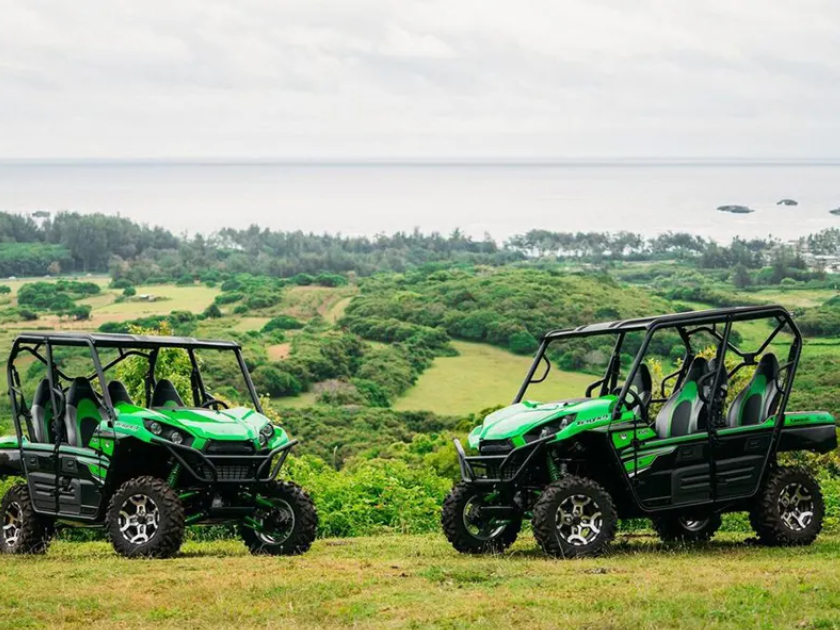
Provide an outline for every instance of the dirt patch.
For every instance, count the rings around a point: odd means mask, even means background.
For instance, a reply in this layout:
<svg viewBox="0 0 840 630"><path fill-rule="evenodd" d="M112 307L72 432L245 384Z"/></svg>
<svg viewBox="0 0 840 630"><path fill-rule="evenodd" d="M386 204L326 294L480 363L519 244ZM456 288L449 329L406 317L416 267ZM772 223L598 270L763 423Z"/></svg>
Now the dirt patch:
<svg viewBox="0 0 840 630"><path fill-rule="evenodd" d="M267 355L270 361L281 361L286 359L290 356L291 347L291 343L284 343L280 344L275 344L267 347Z"/></svg>

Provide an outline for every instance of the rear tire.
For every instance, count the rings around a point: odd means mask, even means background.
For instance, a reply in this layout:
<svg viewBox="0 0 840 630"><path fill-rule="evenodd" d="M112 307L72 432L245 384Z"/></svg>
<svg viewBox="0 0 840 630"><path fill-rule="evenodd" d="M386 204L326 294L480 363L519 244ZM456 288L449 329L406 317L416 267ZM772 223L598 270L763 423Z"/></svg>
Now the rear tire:
<svg viewBox="0 0 840 630"><path fill-rule="evenodd" d="M818 481L804 469L792 467L777 467L771 471L764 486L760 491L753 509L750 514L750 520L760 542L772 546L786 546L809 545L815 540L822 528L825 509L823 498Z"/></svg>
<svg viewBox="0 0 840 630"><path fill-rule="evenodd" d="M254 518L263 524L265 531L259 532L244 525L240 526L241 536L251 553L255 555L297 555L305 553L310 548L316 537L318 524L318 516L314 505L308 494L296 484L287 481L279 482L275 481L266 485L259 493L274 504L276 508L259 510Z"/></svg>
<svg viewBox="0 0 840 630"><path fill-rule="evenodd" d="M175 491L162 479L148 476L142 476L127 481L112 495L107 513L106 526L109 537L116 552L126 557L170 558L177 554L183 542L185 531L185 514L183 506Z"/></svg>
<svg viewBox="0 0 840 630"><path fill-rule="evenodd" d="M54 523L49 519L36 514L31 501L28 486L24 484L18 484L9 489L0 504L0 523L3 527L0 531L0 553L9 554L44 554L47 550L54 532Z"/></svg>
<svg viewBox="0 0 840 630"><path fill-rule="evenodd" d="M652 518L652 525L662 541L666 543L700 543L709 542L721 526L722 522L720 514L710 514L703 516L698 515L684 516L677 516L671 515Z"/></svg>
<svg viewBox="0 0 840 630"><path fill-rule="evenodd" d="M487 497L493 493L474 485L463 481L456 484L444 501L441 517L442 528L447 538L454 548L461 553L470 554L497 553L504 551L514 543L521 529L522 518L518 515L506 523L495 523L491 520L483 521L476 509L487 503Z"/></svg>
<svg viewBox="0 0 840 630"><path fill-rule="evenodd" d="M582 477L566 476L546 487L534 507L532 523L535 538L545 553L555 557L570 558L598 556L607 551L615 535L617 523L617 516L611 496L595 481Z"/></svg>

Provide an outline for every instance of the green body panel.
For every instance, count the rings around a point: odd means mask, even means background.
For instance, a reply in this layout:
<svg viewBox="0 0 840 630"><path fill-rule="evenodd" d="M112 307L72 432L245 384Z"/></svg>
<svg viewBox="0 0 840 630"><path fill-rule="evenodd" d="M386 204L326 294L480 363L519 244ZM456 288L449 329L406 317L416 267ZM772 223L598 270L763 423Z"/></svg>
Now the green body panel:
<svg viewBox="0 0 840 630"><path fill-rule="evenodd" d="M601 398L564 401L552 403L541 403L523 402L499 410L487 416L482 424L475 428L469 435L469 445L476 449L481 440L501 440L510 439L516 447L525 444L524 436L531 431L545 425L572 415L576 418L557 433L557 440L567 439L583 431L605 426L610 423L611 412L616 399L615 395Z"/></svg>
<svg viewBox="0 0 840 630"><path fill-rule="evenodd" d="M127 437L131 437L151 443L155 437L146 427L144 421L154 421L166 426L176 428L193 437L192 448L202 449L208 440L219 441L251 441L260 449L259 431L270 422L265 416L249 408L240 407L218 411L194 408L173 408L149 409L127 405L119 405L117 409L117 419L114 424L114 433L117 440ZM288 442L289 438L282 428L274 426L274 435L266 445L270 448L276 448ZM113 454L113 443L108 447L109 440L104 439L97 443L97 448L106 454Z"/></svg>

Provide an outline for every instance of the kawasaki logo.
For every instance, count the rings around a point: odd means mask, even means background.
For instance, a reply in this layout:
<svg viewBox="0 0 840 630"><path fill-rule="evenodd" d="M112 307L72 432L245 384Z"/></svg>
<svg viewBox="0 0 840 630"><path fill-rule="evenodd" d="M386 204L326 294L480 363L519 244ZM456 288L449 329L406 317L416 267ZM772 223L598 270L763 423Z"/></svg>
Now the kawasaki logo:
<svg viewBox="0 0 840 630"><path fill-rule="evenodd" d="M135 425L133 425L118 421L115 423L115 427L127 431L131 432L135 432L140 428Z"/></svg>

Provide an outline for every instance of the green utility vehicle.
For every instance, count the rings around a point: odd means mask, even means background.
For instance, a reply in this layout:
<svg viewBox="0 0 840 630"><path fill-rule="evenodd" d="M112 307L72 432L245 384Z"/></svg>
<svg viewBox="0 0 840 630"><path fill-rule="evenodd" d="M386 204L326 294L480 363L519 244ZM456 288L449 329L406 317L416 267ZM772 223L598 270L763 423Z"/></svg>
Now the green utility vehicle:
<svg viewBox="0 0 840 630"><path fill-rule="evenodd" d="M779 464L778 453L792 451L830 452L838 446L834 418L826 412L786 410L803 346L800 332L784 307L729 308L612 322L549 332L544 337L528 374L512 405L488 415L469 435L469 446L479 454L470 456L456 439L462 479L452 490L443 507L442 524L447 538L458 551L468 553L497 552L514 543L524 518L531 519L534 536L546 554L561 557L593 556L605 551L613 540L618 519L649 518L664 541L708 541L720 526L723 512L747 511L760 542L772 545L804 545L813 542L823 526L824 504L817 480L803 469ZM602 375L585 390L585 397L551 401L568 380L581 377L580 371L560 374L559 384L547 387L552 362L565 366L599 360L606 364ZM664 375L661 365L676 365L674 373ZM525 395L536 395L550 402L533 402Z"/></svg>
<svg viewBox="0 0 840 630"><path fill-rule="evenodd" d="M276 478L295 441L265 416L239 346L233 342L119 334L46 332L22 334L15 340L8 363L8 379L16 436L0 439L0 476L22 477L23 482L10 488L0 504L0 551L7 553L44 553L57 526L103 526L116 551L124 556L171 557L179 551L187 524L235 524L252 554L298 554L307 551L316 536L317 515L310 497L295 484ZM230 405L207 391L200 367L206 358L227 363L227 375L242 386L248 407ZM116 372L133 377L133 388L113 378ZM181 366L177 373L166 373L175 363Z"/></svg>

